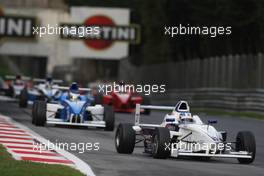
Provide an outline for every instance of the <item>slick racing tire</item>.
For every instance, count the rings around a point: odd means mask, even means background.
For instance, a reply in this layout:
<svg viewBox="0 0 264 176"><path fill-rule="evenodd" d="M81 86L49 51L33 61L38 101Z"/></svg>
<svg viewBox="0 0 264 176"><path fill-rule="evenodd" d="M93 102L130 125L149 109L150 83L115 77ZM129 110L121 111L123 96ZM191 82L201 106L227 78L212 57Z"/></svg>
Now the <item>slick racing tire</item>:
<svg viewBox="0 0 264 176"><path fill-rule="evenodd" d="M32 108L32 124L35 124L36 115L37 107L38 103L37 105L37 101L38 100L34 101Z"/></svg>
<svg viewBox="0 0 264 176"><path fill-rule="evenodd" d="M114 130L115 122L115 116L114 111L112 106L104 106L104 115L105 127L105 131L112 131Z"/></svg>
<svg viewBox="0 0 264 176"><path fill-rule="evenodd" d="M251 153L252 158L238 158L239 163L244 164L249 164L253 162L255 158L256 150L256 145L255 138L252 132L248 131L241 131L237 134L236 141L236 151L246 151L250 153Z"/></svg>
<svg viewBox="0 0 264 176"><path fill-rule="evenodd" d="M150 105L150 101L149 97L143 97L143 101L142 104L145 105ZM148 115L150 115L150 111L151 113L150 109L144 109L144 110L143 114Z"/></svg>
<svg viewBox="0 0 264 176"><path fill-rule="evenodd" d="M93 104L95 105L98 104L103 104L103 94L99 93L95 95L94 98Z"/></svg>
<svg viewBox="0 0 264 176"><path fill-rule="evenodd" d="M6 96L10 97L14 97L15 91L14 93L14 88L12 86L8 86L10 87L6 90Z"/></svg>
<svg viewBox="0 0 264 176"><path fill-rule="evenodd" d="M123 123L125 124L119 124L117 130L116 129L115 139L115 143L116 149L118 153L129 154L133 153L133 152L135 145L136 136L135 132L132 127L133 127L133 125L128 123Z"/></svg>
<svg viewBox="0 0 264 176"><path fill-rule="evenodd" d="M36 101L36 112L35 112L36 114L33 120L34 121L36 126L44 126L46 122L46 102L44 101Z"/></svg>
<svg viewBox="0 0 264 176"><path fill-rule="evenodd" d="M152 155L154 158L161 159L165 159L169 157L171 152L170 149L171 144L170 143L171 139L170 138L170 133L169 129L160 127L156 127L154 132L153 135L153 142Z"/></svg>
<svg viewBox="0 0 264 176"><path fill-rule="evenodd" d="M19 99L19 107L22 108L26 108L28 104L27 100L28 102L28 94L27 89L23 89L20 94Z"/></svg>

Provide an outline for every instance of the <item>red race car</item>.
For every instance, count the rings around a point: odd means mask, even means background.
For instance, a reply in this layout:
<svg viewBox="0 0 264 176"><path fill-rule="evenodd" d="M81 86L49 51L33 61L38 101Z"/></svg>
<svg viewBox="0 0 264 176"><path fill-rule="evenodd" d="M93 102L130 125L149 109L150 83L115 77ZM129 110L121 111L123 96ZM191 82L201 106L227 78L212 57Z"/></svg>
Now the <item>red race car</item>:
<svg viewBox="0 0 264 176"><path fill-rule="evenodd" d="M150 101L148 97L143 97L133 92L126 91L120 92L122 91L118 92L112 91L110 94L106 95L98 94L94 96L96 104L112 105L116 113L117 112L129 112L127 113L135 112L135 108L137 103L147 105L151 104L150 103ZM146 114L150 114L150 110L148 109L143 109L142 108L141 113Z"/></svg>

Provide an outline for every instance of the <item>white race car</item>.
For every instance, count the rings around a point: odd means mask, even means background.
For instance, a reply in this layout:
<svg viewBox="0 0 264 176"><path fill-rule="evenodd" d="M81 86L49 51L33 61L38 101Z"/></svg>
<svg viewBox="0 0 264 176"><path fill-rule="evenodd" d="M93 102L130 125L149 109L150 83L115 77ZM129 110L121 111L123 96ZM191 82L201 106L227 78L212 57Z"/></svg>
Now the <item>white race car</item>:
<svg viewBox="0 0 264 176"><path fill-rule="evenodd" d="M222 131L217 131L211 124L216 123L216 120L209 120L207 124L203 123L197 115L191 115L189 106L186 101L179 101L175 107L161 106L148 106L136 104L135 124L119 124L116 133L115 139L116 149L118 153L124 153L129 154L133 153L134 148L136 144L143 142L144 148L144 152L150 154L155 158L162 158L186 156L194 157L198 157L202 159L209 159L212 157L237 158L240 163L248 164L254 162L256 150L255 137L250 131L242 131L237 134L236 141L228 142L226 140L226 132ZM164 120L160 125L150 124L144 124L140 123L140 108L148 109L165 110L171 110L173 113L166 114Z"/></svg>
<svg viewBox="0 0 264 176"><path fill-rule="evenodd" d="M37 78L33 79L33 83L39 83L33 86L35 87L29 88L25 87L21 92L19 98L19 106L23 108L27 107L29 103L30 104L34 104L32 103L36 100L44 100L48 102L57 101L58 101L61 95L62 95L62 91L57 88L55 88L59 86L58 84L64 82L61 80L53 80L53 79L49 77L46 79L41 79Z"/></svg>
<svg viewBox="0 0 264 176"><path fill-rule="evenodd" d="M5 75L5 80L4 85L2 89L2 91L4 91L6 95L13 98L17 98L19 97L21 92L24 88L28 86L28 82L29 82L31 78L29 77L22 76L18 75L17 76L7 75L6 77Z"/></svg>

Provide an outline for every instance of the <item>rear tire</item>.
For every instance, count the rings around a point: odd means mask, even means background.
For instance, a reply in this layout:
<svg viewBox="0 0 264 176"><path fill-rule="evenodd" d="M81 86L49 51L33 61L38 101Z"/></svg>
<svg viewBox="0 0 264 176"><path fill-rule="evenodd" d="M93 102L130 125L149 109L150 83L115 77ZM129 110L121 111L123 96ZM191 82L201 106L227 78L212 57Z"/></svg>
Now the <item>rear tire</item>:
<svg viewBox="0 0 264 176"><path fill-rule="evenodd" d="M171 152L170 149L170 147L167 147L171 145L170 143L171 139L170 138L170 133L169 129L160 127L156 127L153 136L153 142L152 155L154 158L161 159L165 159L169 157Z"/></svg>
<svg viewBox="0 0 264 176"><path fill-rule="evenodd" d="M118 153L129 154L133 153L133 152L135 145L135 139L136 135L135 132L132 127L133 127L133 125L128 123L124 123L126 124L119 124L117 130L116 129L115 139L115 143L116 149Z"/></svg>
<svg viewBox="0 0 264 176"><path fill-rule="evenodd" d="M104 115L105 127L105 131L113 131L115 126L115 116L114 111L112 106L104 106Z"/></svg>
<svg viewBox="0 0 264 176"><path fill-rule="evenodd" d="M95 95L94 98L94 102L95 106L97 104L103 104L103 94L99 93Z"/></svg>
<svg viewBox="0 0 264 176"><path fill-rule="evenodd" d="M151 103L149 97L143 97L143 101L142 104L145 105L150 105ZM150 109L144 109L144 110L143 114L148 115L150 115L151 111Z"/></svg>
<svg viewBox="0 0 264 176"><path fill-rule="evenodd" d="M36 113L35 118L33 117L34 118L33 121L34 121L36 126L44 126L46 122L46 102L44 101L36 101Z"/></svg>
<svg viewBox="0 0 264 176"><path fill-rule="evenodd" d="M249 164L253 162L255 158L256 149L256 145L255 138L253 133L249 131L241 131L237 134L236 141L236 151L246 151L250 153L251 153L252 158L238 158L239 163L244 164Z"/></svg>
<svg viewBox="0 0 264 176"><path fill-rule="evenodd" d="M26 108L28 105L28 94L27 89L23 89L20 94L19 99L19 107L22 108Z"/></svg>
<svg viewBox="0 0 264 176"><path fill-rule="evenodd" d="M14 97L15 91L14 93L14 88L11 86L10 85L6 92L6 96L13 97Z"/></svg>

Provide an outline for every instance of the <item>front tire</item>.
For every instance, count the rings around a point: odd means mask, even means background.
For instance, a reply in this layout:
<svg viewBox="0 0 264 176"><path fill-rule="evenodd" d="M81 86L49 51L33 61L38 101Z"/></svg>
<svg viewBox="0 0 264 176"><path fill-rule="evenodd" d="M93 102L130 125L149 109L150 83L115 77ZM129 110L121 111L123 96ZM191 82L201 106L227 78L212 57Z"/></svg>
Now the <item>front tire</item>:
<svg viewBox="0 0 264 176"><path fill-rule="evenodd" d="M112 106L104 106L104 113L105 129L107 131L112 131L114 130L115 122L115 116L114 111Z"/></svg>
<svg viewBox="0 0 264 176"><path fill-rule="evenodd" d="M32 124L35 124L36 115L37 107L38 104L36 99L33 103L32 110Z"/></svg>
<svg viewBox="0 0 264 176"><path fill-rule="evenodd" d="M153 142L152 155L154 158L161 159L165 159L169 157L171 152L170 149L171 144L170 143L171 139L170 138L170 133L169 129L160 127L156 127L153 136Z"/></svg>
<svg viewBox="0 0 264 176"><path fill-rule="evenodd" d="M35 125L38 126L44 126L46 122L46 102L44 101L36 101L36 103L35 107L36 105L35 109L36 107L35 118L33 115L33 122L35 122Z"/></svg>
<svg viewBox="0 0 264 176"><path fill-rule="evenodd" d="M135 140L136 136L135 132L132 127L133 127L133 125L128 123L124 123L126 124L119 124L117 130L116 129L115 139L115 143L116 149L118 153L129 154L133 153L133 152L135 145Z"/></svg>
<svg viewBox="0 0 264 176"><path fill-rule="evenodd" d="M27 89L23 89L20 94L19 99L19 107L22 108L26 108L28 105L28 94Z"/></svg>
<svg viewBox="0 0 264 176"><path fill-rule="evenodd" d="M236 139L236 151L246 151L250 153L251 153L252 158L238 158L239 163L244 164L249 164L253 162L255 158L256 149L256 145L255 138L253 133L248 131L242 131L238 133Z"/></svg>

